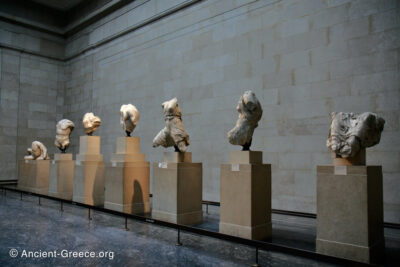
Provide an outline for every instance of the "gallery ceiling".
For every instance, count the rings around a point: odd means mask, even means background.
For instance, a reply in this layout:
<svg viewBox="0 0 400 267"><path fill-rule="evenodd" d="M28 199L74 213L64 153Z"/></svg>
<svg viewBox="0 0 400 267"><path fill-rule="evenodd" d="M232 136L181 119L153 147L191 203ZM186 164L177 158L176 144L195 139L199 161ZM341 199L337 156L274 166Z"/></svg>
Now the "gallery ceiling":
<svg viewBox="0 0 400 267"><path fill-rule="evenodd" d="M66 11L74 7L80 3L86 1L84 0L32 0L30 1L34 2L47 6L51 8L57 9L62 11Z"/></svg>

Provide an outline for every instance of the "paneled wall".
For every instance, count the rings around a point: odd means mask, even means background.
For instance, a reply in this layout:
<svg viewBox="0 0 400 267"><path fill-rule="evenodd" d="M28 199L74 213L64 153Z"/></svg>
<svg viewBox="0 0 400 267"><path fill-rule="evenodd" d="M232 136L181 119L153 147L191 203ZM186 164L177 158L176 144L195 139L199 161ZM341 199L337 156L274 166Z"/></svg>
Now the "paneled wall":
<svg viewBox="0 0 400 267"><path fill-rule="evenodd" d="M1 59L0 114L0 176L1 180L8 180L17 179L17 161L23 158L26 153L26 149L31 146L32 141L38 140L44 143L49 149L49 153L54 153L57 149L53 146L55 134L55 124L56 120L62 118L63 112L63 99L64 91L62 82L59 82L59 73L63 71L63 67L60 62L3 48L0 51Z"/></svg>
<svg viewBox="0 0 400 267"><path fill-rule="evenodd" d="M399 2L394 0L379 1L347 0L256 0L156 1L133 2L117 12L106 17L68 39L65 54L70 59L57 65L60 91L56 98L64 102L55 110L63 110L63 116L74 121L77 127L73 134L72 153L78 153L78 136L84 134L80 121L85 112L92 111L102 119L102 125L97 133L102 137L102 151L107 161L115 150L117 137L125 134L119 124L119 109L121 104L130 103L136 105L141 113L141 119L134 133L141 138L141 150L151 162L161 161L164 148L152 148L152 139L164 125L160 103L176 96L183 111L183 123L192 140L189 149L193 154L193 160L203 162L203 199L219 201L219 165L228 161L229 151L241 149L229 144L225 133L233 127L237 118L236 103L244 90L253 90L262 104L264 115L254 135L252 149L264 151L264 161L272 164L272 208L308 212L315 212L316 190L316 165L331 163L330 153L325 145L330 123L329 113L333 111L376 112L387 120L380 144L368 150L367 163L383 165L384 179L385 221L400 223L400 201L397 195L400 185L400 80L399 76L400 30ZM2 69L2 84L13 77L5 78L4 63ZM130 31L130 26L142 24L138 29ZM178 10L164 17L160 16L174 9ZM5 58L2 52L2 62L10 61ZM157 15L162 18L152 21Z"/></svg>

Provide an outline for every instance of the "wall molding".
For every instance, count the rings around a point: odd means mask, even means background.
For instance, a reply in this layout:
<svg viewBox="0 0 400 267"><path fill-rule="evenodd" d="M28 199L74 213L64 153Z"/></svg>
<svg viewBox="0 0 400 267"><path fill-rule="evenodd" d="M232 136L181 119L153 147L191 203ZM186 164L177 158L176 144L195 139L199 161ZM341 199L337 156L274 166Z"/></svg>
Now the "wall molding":
<svg viewBox="0 0 400 267"><path fill-rule="evenodd" d="M9 15L3 12L0 12L0 20L13 24L21 26L41 32L52 34L65 39L86 27L94 23L112 13L136 0L113 0L113 1L94 11L84 18L76 22L73 22L65 27L64 28L47 25L30 20L25 19L20 17ZM68 11L63 12L66 14ZM39 6L41 4L35 4Z"/></svg>
<svg viewBox="0 0 400 267"><path fill-rule="evenodd" d="M88 52L89 51L95 49L108 43L124 36L139 29L149 25L171 15L197 3L205 0L188 0L169 9L159 13L134 25L131 26L118 33L116 33L110 36L105 38L98 42L93 44L70 56L64 58L65 61L68 61Z"/></svg>
<svg viewBox="0 0 400 267"><path fill-rule="evenodd" d="M61 61L59 62L64 62L66 61L62 58L54 57L42 54L42 53L37 52L22 48L12 46L0 43L0 48L5 49L13 50L14 51L19 52L22 54L27 54L44 58L52 60Z"/></svg>
<svg viewBox="0 0 400 267"><path fill-rule="evenodd" d="M42 54L42 53L18 47L14 47L0 42L0 48L5 48L19 52L54 60L65 62L69 61L90 51L137 30L182 10L197 3L204 1L205 0L188 0L186 1L159 13L136 24L129 27L120 32L107 37L96 43L88 46L77 52L69 56L59 57L54 57ZM18 20L5 17L0 14L0 21L4 21L8 23L24 27L60 37L64 38L66 40L72 33L72 35L82 29L94 23L120 8L136 0L120 0L118 5L116 4L112 5L102 12L98 13L95 18L91 17L65 32L64 33L56 32L49 28L42 27L39 25L30 24L22 20Z"/></svg>

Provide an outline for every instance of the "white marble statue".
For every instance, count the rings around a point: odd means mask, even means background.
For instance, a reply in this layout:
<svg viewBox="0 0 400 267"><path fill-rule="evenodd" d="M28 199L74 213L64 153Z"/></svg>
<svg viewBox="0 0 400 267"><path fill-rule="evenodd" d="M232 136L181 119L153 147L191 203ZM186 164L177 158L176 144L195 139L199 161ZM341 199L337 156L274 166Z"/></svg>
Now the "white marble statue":
<svg viewBox="0 0 400 267"><path fill-rule="evenodd" d="M120 123L129 138L130 135L134 130L140 118L140 114L136 107L135 106L131 104L126 104L128 105L122 105L120 109Z"/></svg>
<svg viewBox="0 0 400 267"><path fill-rule="evenodd" d="M176 152L186 152L187 147L190 143L189 139L189 135L185 132L182 121L182 112L178 104L177 98L174 98L169 101L165 102L161 105L163 109L165 122L165 128L162 129L153 140L153 147L161 146L165 147L169 147L174 146Z"/></svg>
<svg viewBox="0 0 400 267"><path fill-rule="evenodd" d="M93 114L94 113L86 113L83 118L83 125L85 129L86 134L90 136L99 128L101 123L101 119Z"/></svg>
<svg viewBox="0 0 400 267"><path fill-rule="evenodd" d="M367 112L361 114L338 112L331 112L331 124L328 138L326 144L336 156L344 158L353 157L362 149L376 145L380 142L381 133L384 128L385 120L373 113Z"/></svg>
<svg viewBox="0 0 400 267"><path fill-rule="evenodd" d="M239 113L238 119L234 128L227 133L227 137L230 143L234 145L241 145L243 150L250 150L251 143L254 130L258 125L258 121L261 119L263 111L261 106L255 94L251 91L247 91L239 98L238 104L236 108Z"/></svg>
<svg viewBox="0 0 400 267"><path fill-rule="evenodd" d="M66 149L69 147L70 143L70 135L73 130L75 126L73 122L67 119L62 119L57 123L56 128L56 134L55 145L60 149L62 153L65 153Z"/></svg>
<svg viewBox="0 0 400 267"><path fill-rule="evenodd" d="M29 160L46 160L50 159L47 153L47 149L42 143L38 141L33 141L30 149L29 147L27 150L28 155L24 157L24 159Z"/></svg>

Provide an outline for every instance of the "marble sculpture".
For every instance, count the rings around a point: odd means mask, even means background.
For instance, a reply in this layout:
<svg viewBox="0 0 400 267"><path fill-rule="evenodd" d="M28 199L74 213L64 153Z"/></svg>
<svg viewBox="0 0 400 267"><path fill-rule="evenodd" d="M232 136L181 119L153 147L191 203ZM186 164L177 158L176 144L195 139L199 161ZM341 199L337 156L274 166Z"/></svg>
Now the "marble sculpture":
<svg viewBox="0 0 400 267"><path fill-rule="evenodd" d="M331 124L328 138L326 143L327 147L339 157L345 158L354 157L362 149L376 145L380 142L381 133L384 128L385 120L374 113L366 112L361 114L338 112L331 112Z"/></svg>
<svg viewBox="0 0 400 267"><path fill-rule="evenodd" d="M165 126L157 135L153 141L153 147L161 146L165 147L169 147L174 146L176 152L186 152L187 147L190 143L189 139L189 135L185 132L182 121L182 112L178 104L177 98L172 99L161 104L164 114Z"/></svg>
<svg viewBox="0 0 400 267"><path fill-rule="evenodd" d="M250 150L251 143L254 130L258 125L258 121L261 119L263 111L261 106L255 94L251 91L247 91L239 98L238 104L236 108L239 113L238 119L234 128L227 133L227 137L230 143L234 145L241 145L243 150Z"/></svg>
<svg viewBox="0 0 400 267"><path fill-rule="evenodd" d="M93 114L94 113L86 113L83 118L83 123L85 130L86 134L90 136L99 128L101 123L101 119Z"/></svg>
<svg viewBox="0 0 400 267"><path fill-rule="evenodd" d="M30 149L29 147L27 150L28 155L24 157L24 159L29 160L45 160L50 159L47 153L47 149L42 143L38 141L33 141Z"/></svg>
<svg viewBox="0 0 400 267"><path fill-rule="evenodd" d="M140 118L140 114L136 107L135 106L131 104L126 104L128 105L122 105L120 109L120 123L122 127L125 131L127 136L129 137L130 135L134 130Z"/></svg>
<svg viewBox="0 0 400 267"><path fill-rule="evenodd" d="M66 149L69 147L70 143L70 135L73 130L75 126L73 122L67 119L62 119L57 123L56 128L56 136L55 145L60 149L62 153L65 153Z"/></svg>

